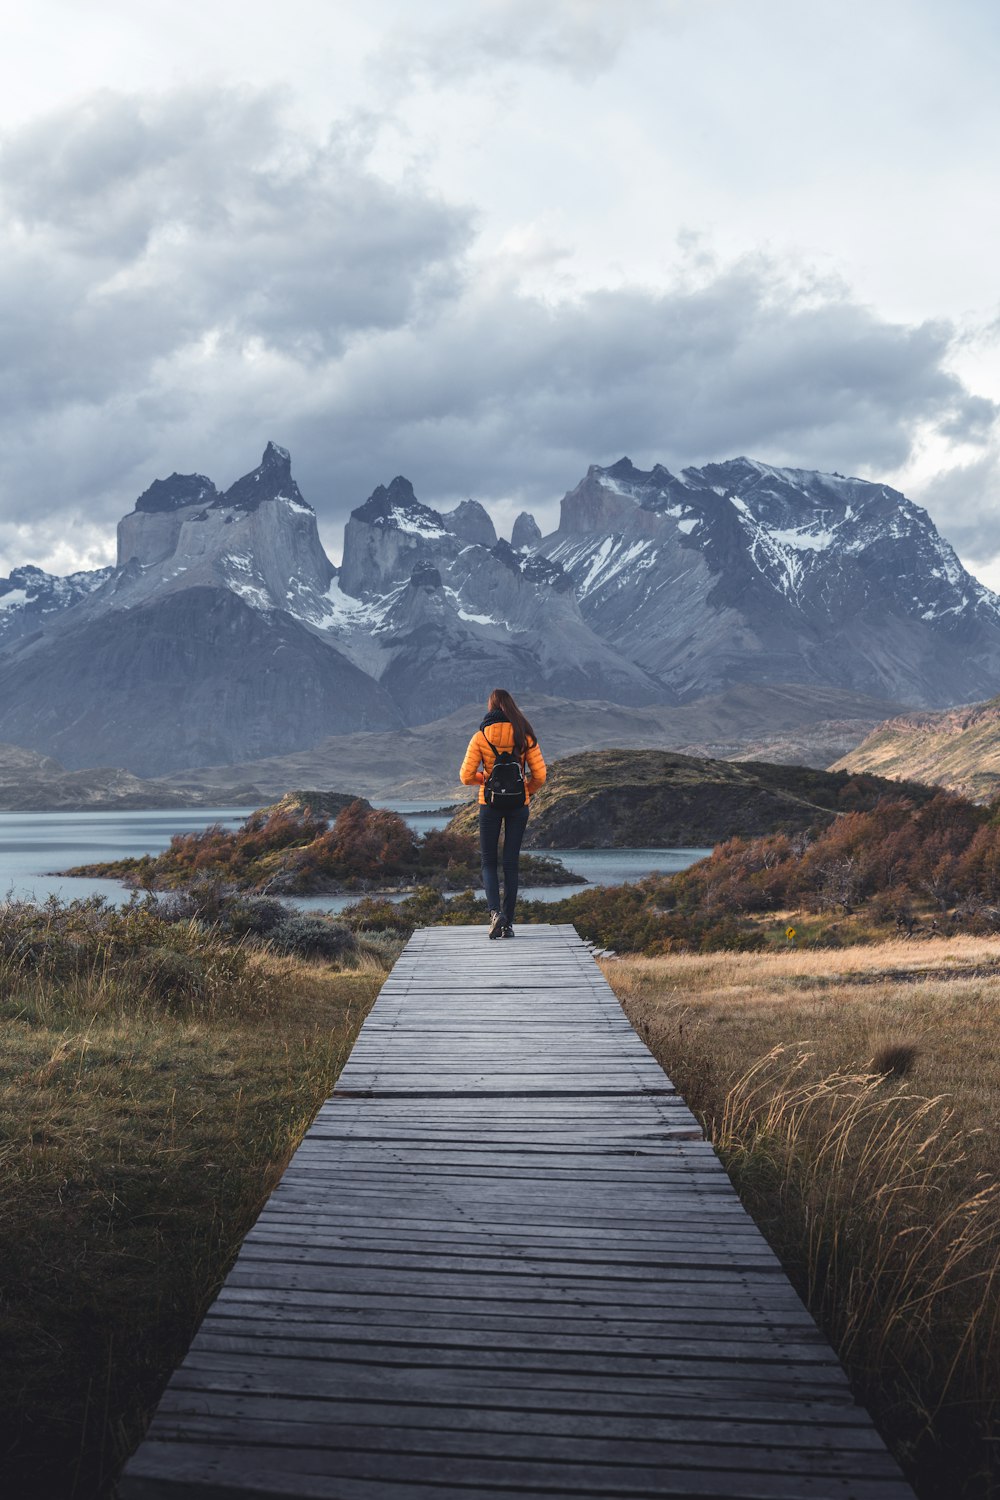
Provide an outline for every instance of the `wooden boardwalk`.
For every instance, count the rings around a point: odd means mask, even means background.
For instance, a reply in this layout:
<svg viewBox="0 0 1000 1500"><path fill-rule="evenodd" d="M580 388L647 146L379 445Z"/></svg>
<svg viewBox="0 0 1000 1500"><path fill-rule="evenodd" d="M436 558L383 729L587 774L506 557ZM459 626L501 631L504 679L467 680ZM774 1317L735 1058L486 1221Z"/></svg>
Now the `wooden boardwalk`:
<svg viewBox="0 0 1000 1500"><path fill-rule="evenodd" d="M569 926L523 927L514 942L486 942L484 927L423 929L414 935L379 996L339 1081L274 1192L166 1393L121 1485L123 1500L281 1496L349 1500L468 1500L680 1496L766 1500L912 1500L912 1495L832 1355L734 1191L691 1114L631 1027L588 950Z"/></svg>

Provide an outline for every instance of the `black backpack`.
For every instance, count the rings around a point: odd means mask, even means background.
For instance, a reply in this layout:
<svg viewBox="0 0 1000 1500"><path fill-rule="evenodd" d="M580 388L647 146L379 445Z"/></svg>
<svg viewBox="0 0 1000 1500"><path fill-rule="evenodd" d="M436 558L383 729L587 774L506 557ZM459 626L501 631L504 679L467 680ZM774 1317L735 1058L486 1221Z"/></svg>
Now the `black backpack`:
<svg viewBox="0 0 1000 1500"><path fill-rule="evenodd" d="M501 812L514 810L525 805L526 791L521 763L511 751L497 749L487 740L495 757L494 763L485 780L484 793L486 804Z"/></svg>

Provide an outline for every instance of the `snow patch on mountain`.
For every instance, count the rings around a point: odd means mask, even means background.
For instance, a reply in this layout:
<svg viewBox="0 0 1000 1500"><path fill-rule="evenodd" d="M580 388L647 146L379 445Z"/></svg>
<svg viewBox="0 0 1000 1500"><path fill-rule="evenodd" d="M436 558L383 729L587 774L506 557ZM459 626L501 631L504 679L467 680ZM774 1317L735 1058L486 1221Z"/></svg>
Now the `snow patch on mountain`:
<svg viewBox="0 0 1000 1500"><path fill-rule="evenodd" d="M424 515L394 506L387 516L377 518L374 524L391 526L401 531L412 533L425 539L436 540L444 537L448 534L443 525L436 525L428 521Z"/></svg>
<svg viewBox="0 0 1000 1500"><path fill-rule="evenodd" d="M115 571L111 568L77 572L64 576L52 575L35 566L27 565L13 570L7 579L0 578L0 650L4 650L22 639L31 635L87 598L106 583Z"/></svg>

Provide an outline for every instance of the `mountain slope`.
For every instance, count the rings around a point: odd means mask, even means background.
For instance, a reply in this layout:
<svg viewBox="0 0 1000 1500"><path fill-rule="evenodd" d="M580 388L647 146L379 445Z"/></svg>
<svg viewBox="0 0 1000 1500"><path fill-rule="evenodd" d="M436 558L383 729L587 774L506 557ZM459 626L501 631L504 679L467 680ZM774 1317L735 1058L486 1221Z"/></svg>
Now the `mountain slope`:
<svg viewBox="0 0 1000 1500"><path fill-rule="evenodd" d="M386 688L409 722L421 722L450 712L498 680L515 693L539 692L564 696L580 693L632 704L672 701L672 691L602 639L583 618L569 577L557 563L517 552L504 540L488 542L493 529L485 510L469 501L446 515L418 501L409 482L399 475L388 487L379 487L348 519L337 590L341 617L330 633L342 650Z"/></svg>
<svg viewBox="0 0 1000 1500"><path fill-rule="evenodd" d="M988 702L935 714L912 714L894 718L877 727L861 744L838 761L832 769L867 771L894 778L914 778L944 786L977 800L988 801L1000 794L1000 696Z"/></svg>
<svg viewBox="0 0 1000 1500"><path fill-rule="evenodd" d="M257 611L228 590L199 587L174 592L141 608L102 614L40 650L0 663L0 739L36 748L74 769L112 762L146 778L196 762L233 762L254 748L259 752L297 749L339 731L397 726L399 712L378 685L286 613Z"/></svg>
<svg viewBox="0 0 1000 1500"><path fill-rule="evenodd" d="M14 569L8 577L0 579L0 651L7 649L22 639L36 634L58 615L76 605L99 588L112 576L114 569L110 567L89 572L79 572L63 577L49 574L36 567L30 565Z"/></svg>

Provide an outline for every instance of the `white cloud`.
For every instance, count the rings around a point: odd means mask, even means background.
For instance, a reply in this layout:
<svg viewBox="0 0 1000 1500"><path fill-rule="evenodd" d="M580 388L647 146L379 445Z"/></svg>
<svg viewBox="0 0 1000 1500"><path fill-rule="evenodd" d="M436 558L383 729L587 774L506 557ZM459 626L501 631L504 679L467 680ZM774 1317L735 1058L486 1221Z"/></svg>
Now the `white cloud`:
<svg viewBox="0 0 1000 1500"><path fill-rule="evenodd" d="M550 0L541 6L536 0L480 0L474 7L464 3L439 4L423 15L421 23L400 26L372 59L373 71L398 81L440 83L469 82L502 68L526 64L563 71L586 82L612 69L627 38L642 28L661 29L683 9L675 0Z"/></svg>

